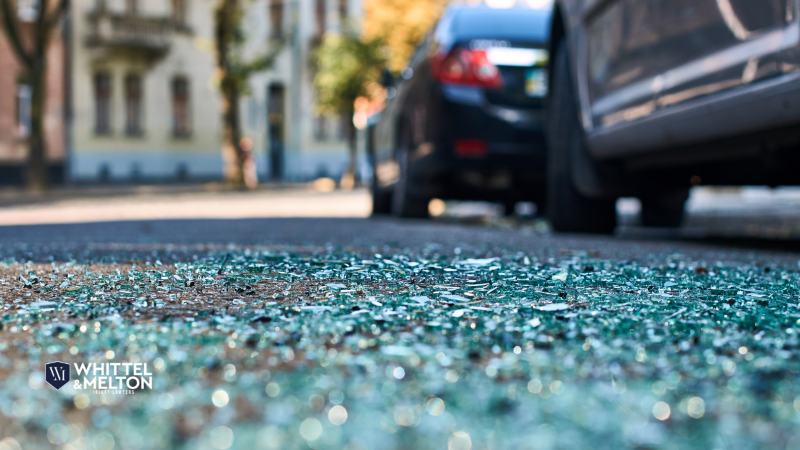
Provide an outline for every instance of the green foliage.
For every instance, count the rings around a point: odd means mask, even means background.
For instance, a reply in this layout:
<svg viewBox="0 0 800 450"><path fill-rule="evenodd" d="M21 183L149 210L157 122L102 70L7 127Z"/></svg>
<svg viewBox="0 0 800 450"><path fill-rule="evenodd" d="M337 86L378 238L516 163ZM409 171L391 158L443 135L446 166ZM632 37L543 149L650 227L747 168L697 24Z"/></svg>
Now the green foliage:
<svg viewBox="0 0 800 450"><path fill-rule="evenodd" d="M235 59L228 64L227 75L236 88L239 93L250 95L248 80L253 74L270 69L282 49L280 43L272 48L265 54L259 56L247 61L239 59Z"/></svg>
<svg viewBox="0 0 800 450"><path fill-rule="evenodd" d="M379 82L386 61L382 51L382 44L379 40L363 41L357 36L348 33L344 34L336 34L330 33L325 36L321 45L314 56L317 70L314 80L314 85L317 95L317 109L321 112L342 114L353 111L353 102L360 96L370 97L369 87Z"/></svg>

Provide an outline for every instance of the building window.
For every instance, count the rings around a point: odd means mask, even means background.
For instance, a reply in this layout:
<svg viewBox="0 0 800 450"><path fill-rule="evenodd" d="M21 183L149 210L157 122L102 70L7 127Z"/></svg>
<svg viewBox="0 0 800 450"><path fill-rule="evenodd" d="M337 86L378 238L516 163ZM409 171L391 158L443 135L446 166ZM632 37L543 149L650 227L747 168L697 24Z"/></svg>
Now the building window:
<svg viewBox="0 0 800 450"><path fill-rule="evenodd" d="M17 120L19 136L22 138L26 138L30 135L31 125L31 101L32 95L31 86L24 84L20 84L17 89L17 112L16 116Z"/></svg>
<svg viewBox="0 0 800 450"><path fill-rule="evenodd" d="M141 122L142 114L142 88L141 77L135 74L131 74L125 77L126 122L126 134L132 136L140 135L142 132Z"/></svg>
<svg viewBox="0 0 800 450"><path fill-rule="evenodd" d="M340 18L340 20L343 26L346 24L344 23L348 17L348 0L338 0L338 10Z"/></svg>
<svg viewBox="0 0 800 450"><path fill-rule="evenodd" d="M270 0L269 8L271 31L271 37L274 39L282 39L284 32L283 28L284 10L284 0Z"/></svg>
<svg viewBox="0 0 800 450"><path fill-rule="evenodd" d="M94 80L95 106L95 132L98 134L110 134L111 130L111 78L109 74L105 73L100 73L95 75Z"/></svg>
<svg viewBox="0 0 800 450"><path fill-rule="evenodd" d="M325 33L326 29L326 0L316 0L315 7L315 36L320 37Z"/></svg>
<svg viewBox="0 0 800 450"><path fill-rule="evenodd" d="M175 23L181 25L185 24L186 8L186 4L185 0L172 0L172 18Z"/></svg>
<svg viewBox="0 0 800 450"><path fill-rule="evenodd" d="M327 122L325 116L321 115L315 118L314 129L314 136L316 140L321 141L326 140L327 136Z"/></svg>
<svg viewBox="0 0 800 450"><path fill-rule="evenodd" d="M176 77L172 83L172 97L173 119L173 136L180 138L185 138L189 136L191 130L189 108L190 101L189 96L189 87L188 80L184 77Z"/></svg>
<svg viewBox="0 0 800 450"><path fill-rule="evenodd" d="M125 10L126 14L133 15L135 15L138 11L138 0L125 0Z"/></svg>

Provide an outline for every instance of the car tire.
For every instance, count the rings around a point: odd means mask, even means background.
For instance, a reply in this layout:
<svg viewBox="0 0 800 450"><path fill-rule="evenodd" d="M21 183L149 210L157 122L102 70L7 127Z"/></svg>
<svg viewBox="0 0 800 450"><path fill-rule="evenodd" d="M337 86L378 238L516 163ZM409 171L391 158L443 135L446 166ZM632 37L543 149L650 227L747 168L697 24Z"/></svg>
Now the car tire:
<svg viewBox="0 0 800 450"><path fill-rule="evenodd" d="M572 166L577 158L589 158L585 140L585 134L578 117L577 98L575 94L570 68L567 42L563 40L557 49L553 69L549 133L549 143L547 167L547 196L548 216L554 230L562 232L579 232L609 234L614 231L616 224L616 199L587 197L577 190L573 181Z"/></svg>
<svg viewBox="0 0 800 450"><path fill-rule="evenodd" d="M507 200L502 202L503 208L503 215L507 217L511 217L516 215L516 209L517 201Z"/></svg>
<svg viewBox="0 0 800 450"><path fill-rule="evenodd" d="M429 216L428 207L429 200L420 195L418 187L414 185L413 179L410 174L408 156L408 152L404 149L399 149L397 157L397 161L399 172L398 180L395 184L391 198L391 206L392 214L399 217L410 218L426 218Z"/></svg>
<svg viewBox="0 0 800 450"><path fill-rule="evenodd" d="M642 205L641 214L641 221L643 226L650 227L675 228L680 226L683 219L685 207L685 203L689 196L689 189L684 189L664 194L653 194L642 196L640 199Z"/></svg>
<svg viewBox="0 0 800 450"><path fill-rule="evenodd" d="M371 190L372 198L372 216L381 215L389 215L392 211L392 192L390 189L373 186Z"/></svg>

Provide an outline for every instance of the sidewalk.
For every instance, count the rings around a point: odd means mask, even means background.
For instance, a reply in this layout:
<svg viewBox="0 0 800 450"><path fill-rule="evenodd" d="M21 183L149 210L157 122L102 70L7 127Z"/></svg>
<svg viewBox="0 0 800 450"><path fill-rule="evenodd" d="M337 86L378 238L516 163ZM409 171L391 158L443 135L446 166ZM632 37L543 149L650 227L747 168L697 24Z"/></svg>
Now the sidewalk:
<svg viewBox="0 0 800 450"><path fill-rule="evenodd" d="M192 218L222 218L345 217L367 217L372 209L368 191L364 189L322 192L309 185L266 185L253 192L227 191L217 184L203 185L130 186L110 187L82 187L57 189L43 196L37 196L18 191L0 190L0 225L48 224Z"/></svg>

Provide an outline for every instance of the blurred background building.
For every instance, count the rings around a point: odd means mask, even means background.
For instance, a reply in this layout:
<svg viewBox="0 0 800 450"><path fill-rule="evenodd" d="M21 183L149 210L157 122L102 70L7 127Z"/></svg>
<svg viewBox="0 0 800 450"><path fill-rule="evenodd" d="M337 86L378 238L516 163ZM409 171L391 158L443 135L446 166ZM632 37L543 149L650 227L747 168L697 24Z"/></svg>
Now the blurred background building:
<svg viewBox="0 0 800 450"><path fill-rule="evenodd" d="M210 83L214 71L212 2L203 1L174 0L74 0L71 4L72 31L71 52L73 114L69 176L73 181L94 181L162 179L219 178L221 171L219 137L219 110L217 97Z"/></svg>
<svg viewBox="0 0 800 450"><path fill-rule="evenodd" d="M352 118L321 115L314 110L315 94L312 84L314 75L312 58L326 31L339 31L345 26L358 26L363 14L361 0L259 0L252 3L245 27L248 31L249 49L254 52L265 42L284 46L272 69L255 75L250 80L251 96L244 100L242 112L245 133L253 138L256 148L265 151L265 156L258 156L259 171L263 173L263 168L266 161L268 178L273 180L304 181L321 177L339 178L347 167L346 127L343 121ZM366 159L363 154L359 160L362 173L368 173Z"/></svg>
<svg viewBox="0 0 800 450"><path fill-rule="evenodd" d="M218 180L222 177L223 163L220 148L220 114L215 65L214 20L215 1L203 0L71 0L69 18L53 44L49 61L47 135L55 182L154 182ZM242 99L240 107L244 134L253 139L253 148L260 180L305 181L324 176L339 179L348 163L344 122L350 118L317 115L314 109L312 56L325 31L338 31L345 22L357 25L363 12L360 0L256 0L249 2L245 22L247 38L246 52L282 46L274 66L250 78L250 95ZM25 157L24 141L29 107L29 91L18 75L14 54L0 35L0 64L7 69L0 73L0 178L4 184L21 184ZM362 158L362 169L366 174L366 160Z"/></svg>
<svg viewBox="0 0 800 450"><path fill-rule="evenodd" d="M0 32L0 103L0 185L23 185L27 151L26 141L30 133L31 121L31 88L24 76L15 55L4 34ZM67 113L65 99L67 61L62 35L58 34L53 37L47 56L48 71L46 84L47 94L45 118L44 122L51 180L57 183L64 182L65 144L65 117ZM28 38L33 30L32 22L35 16L34 2L22 0L18 4L18 18L23 39Z"/></svg>

